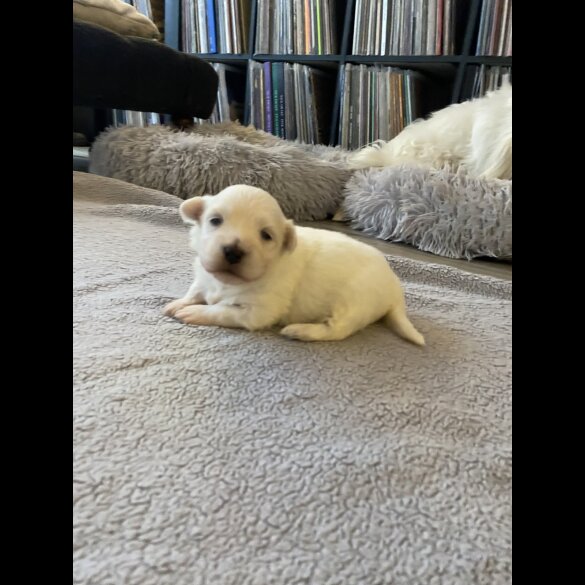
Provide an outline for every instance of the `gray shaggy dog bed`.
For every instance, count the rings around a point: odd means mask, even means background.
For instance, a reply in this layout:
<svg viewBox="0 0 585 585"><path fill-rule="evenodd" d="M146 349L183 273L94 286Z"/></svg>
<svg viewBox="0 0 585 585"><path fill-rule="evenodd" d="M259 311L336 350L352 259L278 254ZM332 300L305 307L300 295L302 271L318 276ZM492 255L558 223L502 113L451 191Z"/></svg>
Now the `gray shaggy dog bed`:
<svg viewBox="0 0 585 585"><path fill-rule="evenodd" d="M230 123L198 125L187 131L178 131L167 126L110 128L98 137L90 152L90 172L173 194L185 199L198 195L215 194L230 185L244 183L266 189L276 198L287 216L297 221L322 220L336 213L342 204L345 216L352 221L352 227L382 239L407 243L422 250L453 258L473 258L481 255L510 260L512 253L512 222L511 181L473 179L461 173L453 174L448 169L436 170L413 167L371 168L353 175L346 160L352 152L323 145L310 145L287 141L251 127Z"/></svg>
<svg viewBox="0 0 585 585"><path fill-rule="evenodd" d="M356 172L346 185L343 212L354 228L382 239L398 242L405 242L422 250L446 257L471 259L479 256L507 259L512 258L512 182L501 180L485 180L470 177L462 173L453 173L446 169L437 170L415 167L390 167Z"/></svg>
<svg viewBox="0 0 585 585"><path fill-rule="evenodd" d="M188 131L178 131L167 126L109 128L98 137L90 152L90 172L173 194L185 199L206 194L215 194L232 184L248 184L267 190L276 198L287 216L297 221L320 220L332 215L338 210L343 198L343 188L351 173L344 162L349 152L334 147L304 145L285 141L261 131L234 123L196 126Z"/></svg>

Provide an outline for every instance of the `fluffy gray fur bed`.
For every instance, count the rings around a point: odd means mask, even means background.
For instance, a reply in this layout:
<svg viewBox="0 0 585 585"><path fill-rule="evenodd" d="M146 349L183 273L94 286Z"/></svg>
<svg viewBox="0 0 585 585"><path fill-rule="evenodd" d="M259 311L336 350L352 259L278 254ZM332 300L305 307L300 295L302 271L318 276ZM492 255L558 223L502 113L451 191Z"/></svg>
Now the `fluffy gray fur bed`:
<svg viewBox="0 0 585 585"><path fill-rule="evenodd" d="M404 283L410 317L427 339L427 348L416 348L377 324L344 341L308 344L290 341L270 331L257 333L208 327L188 327L160 314L164 304L186 291L192 279L187 230L176 212L181 200L171 195L88 174L74 173L74 210L73 581L75 585L509 585L511 581L511 283L446 267L390 257L389 261Z"/></svg>
<svg viewBox="0 0 585 585"><path fill-rule="evenodd" d="M297 221L320 220L334 214L342 202L344 186L351 173L343 163L345 154L342 150L325 147L305 147L278 139L269 134L235 124L195 126L190 132L178 132L167 126L154 126L146 128L125 127L109 130L101 134L95 142L90 152L90 172L173 194L185 199L203 194L214 194L233 184L248 184L268 190L277 200L287 216Z"/></svg>
<svg viewBox="0 0 585 585"><path fill-rule="evenodd" d="M486 180L470 177L462 173L454 174L447 169L437 170L413 167L390 167L356 172L346 185L343 210L353 227L384 240L408 243L422 250L447 257L472 259L481 256L508 259L512 258L512 182L503 180Z"/></svg>

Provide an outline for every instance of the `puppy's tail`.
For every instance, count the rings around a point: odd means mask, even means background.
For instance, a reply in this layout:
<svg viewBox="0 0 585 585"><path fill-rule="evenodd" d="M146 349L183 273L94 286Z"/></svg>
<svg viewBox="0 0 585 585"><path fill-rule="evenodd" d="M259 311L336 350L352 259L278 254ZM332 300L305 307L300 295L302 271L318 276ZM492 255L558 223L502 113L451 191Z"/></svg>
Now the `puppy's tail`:
<svg viewBox="0 0 585 585"><path fill-rule="evenodd" d="M384 316L384 324L391 329L401 337L417 345L421 346L425 345L424 337L419 333L408 319L404 306L395 306Z"/></svg>

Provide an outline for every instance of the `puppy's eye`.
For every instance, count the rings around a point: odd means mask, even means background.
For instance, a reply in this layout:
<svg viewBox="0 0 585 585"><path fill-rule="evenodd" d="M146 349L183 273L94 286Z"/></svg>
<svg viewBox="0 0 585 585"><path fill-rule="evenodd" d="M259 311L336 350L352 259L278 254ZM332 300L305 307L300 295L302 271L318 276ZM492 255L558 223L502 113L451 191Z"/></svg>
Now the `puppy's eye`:
<svg viewBox="0 0 585 585"><path fill-rule="evenodd" d="M273 239L270 233L266 230L261 230L260 234L262 239L265 241L270 241Z"/></svg>
<svg viewBox="0 0 585 585"><path fill-rule="evenodd" d="M210 224L214 226L218 226L222 224L223 222L223 218L219 217L212 217L209 221Z"/></svg>

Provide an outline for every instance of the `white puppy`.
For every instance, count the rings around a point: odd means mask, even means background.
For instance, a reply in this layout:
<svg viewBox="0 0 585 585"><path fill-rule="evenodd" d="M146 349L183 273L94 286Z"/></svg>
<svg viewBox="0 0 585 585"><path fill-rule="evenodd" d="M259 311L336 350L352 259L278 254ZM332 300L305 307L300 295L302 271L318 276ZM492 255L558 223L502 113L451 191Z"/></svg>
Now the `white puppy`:
<svg viewBox="0 0 585 585"><path fill-rule="evenodd" d="M399 280L379 251L344 235L324 230L294 226L293 222L286 219L275 199L264 190L244 185L237 185L226 188L216 196L195 197L181 203L180 212L185 222L193 224L190 235L192 247L196 253L194 282L185 296L167 305L164 312L186 323L198 325L213 325L257 330L279 325L284 326L280 333L288 337L307 341L344 339L355 332L380 319L402 337L418 345L424 345L424 339L407 318L403 293Z"/></svg>
<svg viewBox="0 0 585 585"><path fill-rule="evenodd" d="M364 148L350 158L349 165L354 169L406 164L416 164L438 168L448 165L452 167L462 167L473 177L507 179L512 179L512 85L506 80L499 90L491 92L480 98L449 106L434 113L430 118L413 122L389 142L376 144Z"/></svg>

